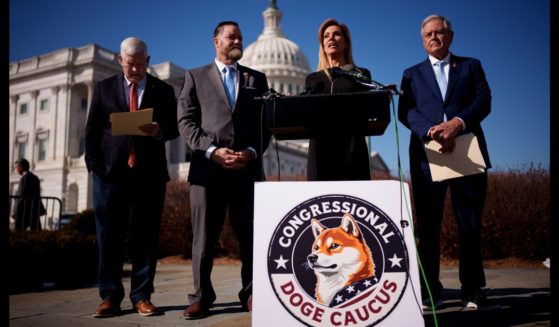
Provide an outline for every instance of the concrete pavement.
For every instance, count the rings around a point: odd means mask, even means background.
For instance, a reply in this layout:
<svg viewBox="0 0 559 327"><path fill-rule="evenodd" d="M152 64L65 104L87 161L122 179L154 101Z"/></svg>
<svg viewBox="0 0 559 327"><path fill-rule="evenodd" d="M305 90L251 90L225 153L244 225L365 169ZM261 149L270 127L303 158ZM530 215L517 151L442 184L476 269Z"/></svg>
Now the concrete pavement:
<svg viewBox="0 0 559 327"><path fill-rule="evenodd" d="M442 282L445 288L443 292L444 307L435 312L438 326L467 327L478 327L489 326L493 327L510 326L551 326L550 275L549 269L485 269L487 286L485 290L488 300L488 306L477 310L463 308L460 304L460 286L457 269L442 270ZM424 311L425 326L435 326L435 316L428 311Z"/></svg>
<svg viewBox="0 0 559 327"><path fill-rule="evenodd" d="M192 291L192 272L189 264L159 264L156 276L155 292L152 297L152 302L162 310L162 316L142 317L133 310L129 300L125 299L122 304L123 311L121 316L101 319L93 318L92 314L101 301L95 286L71 290L48 290L41 292L18 294L9 296L10 326L77 326L92 327L96 326L111 327L140 326L251 326L251 314L242 311L236 294L241 287L240 276L240 264L215 265L212 277L217 294L217 299L209 317L201 320L183 320L182 314L187 302L186 294ZM459 286L457 269L443 269L442 274L445 305L436 315L439 326L479 326L549 326L551 317L550 288L550 278L549 269L543 269L486 269L487 285L487 294L491 306L482 310L467 310L459 306ZM425 326L434 326L434 317L432 313L425 312ZM123 278L127 295L129 290L129 278ZM129 265L125 269L130 270Z"/></svg>

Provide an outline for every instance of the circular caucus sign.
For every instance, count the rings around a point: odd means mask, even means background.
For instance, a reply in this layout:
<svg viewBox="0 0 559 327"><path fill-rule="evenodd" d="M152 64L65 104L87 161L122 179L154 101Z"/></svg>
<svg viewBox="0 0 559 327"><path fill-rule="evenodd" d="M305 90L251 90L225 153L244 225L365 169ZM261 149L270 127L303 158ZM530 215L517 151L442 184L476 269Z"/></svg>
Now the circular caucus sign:
<svg viewBox="0 0 559 327"><path fill-rule="evenodd" d="M345 195L334 194L312 198L294 207L277 225L269 245L267 261L269 279L276 295L286 310L299 321L309 326L374 326L388 316L398 304L407 285L409 261L403 237L393 220L374 205L362 199Z"/></svg>

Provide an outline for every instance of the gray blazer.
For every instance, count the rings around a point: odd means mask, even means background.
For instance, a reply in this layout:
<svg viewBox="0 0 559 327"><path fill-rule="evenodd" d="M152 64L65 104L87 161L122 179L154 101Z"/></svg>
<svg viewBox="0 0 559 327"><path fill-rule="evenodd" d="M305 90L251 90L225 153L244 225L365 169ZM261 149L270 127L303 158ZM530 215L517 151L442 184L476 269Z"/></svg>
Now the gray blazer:
<svg viewBox="0 0 559 327"><path fill-rule="evenodd" d="M216 63L212 63L186 72L184 84L178 99L177 119L180 133L193 152L188 179L189 183L204 185L218 177L224 170L220 165L206 158L205 153L212 144L218 147L225 147L235 150L241 150L251 147L256 150L259 159L267 148L270 138L269 132L263 125L264 104L262 100L256 100L255 97L261 97L268 89L266 76L262 73L243 66L238 65L239 89L234 107L232 111ZM236 173L245 174L254 181L261 181L263 178L260 160L253 160L243 169Z"/></svg>

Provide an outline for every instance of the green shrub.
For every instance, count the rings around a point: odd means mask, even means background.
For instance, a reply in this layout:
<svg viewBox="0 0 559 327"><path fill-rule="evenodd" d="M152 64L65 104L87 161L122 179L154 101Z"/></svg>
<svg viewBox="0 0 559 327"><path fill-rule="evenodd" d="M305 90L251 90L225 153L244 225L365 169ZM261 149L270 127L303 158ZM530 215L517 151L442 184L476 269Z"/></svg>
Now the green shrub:
<svg viewBox="0 0 559 327"><path fill-rule="evenodd" d="M95 282L97 270L97 250L96 239L94 235L83 234L75 230L65 228L57 231L46 231L20 232L12 234L9 239L8 270L9 289L12 294L24 291L36 291L42 289L43 283L48 282L54 283L59 287L74 287Z"/></svg>
<svg viewBox="0 0 559 327"><path fill-rule="evenodd" d="M188 184L184 181L173 180L167 183L165 203L161 219L159 250L159 256L162 257L170 255L181 255L188 258L191 258L192 231L191 224L189 198L189 189Z"/></svg>
<svg viewBox="0 0 559 327"><path fill-rule="evenodd" d="M63 229L70 230L74 230L80 233L88 235L96 235L96 227L95 222L94 213L92 209L87 209L78 213L72 218L68 224L63 227Z"/></svg>
<svg viewBox="0 0 559 327"><path fill-rule="evenodd" d="M192 242L193 238L191 220L189 197L189 186L187 182L183 181L174 180L167 183L166 197L163 211L160 235L159 256L179 255L185 258L191 258ZM223 229L215 249L217 257L223 257L238 258L238 244L227 217Z"/></svg>
<svg viewBox="0 0 559 327"><path fill-rule="evenodd" d="M529 260L543 260L550 255L550 223L550 180L549 171L531 166L527 166L523 168L504 171L500 170L492 171L488 174L488 190L482 220L482 251L484 259L500 259L512 257ZM458 232L451 205L450 195L447 194L441 237L441 257L453 259L458 258Z"/></svg>

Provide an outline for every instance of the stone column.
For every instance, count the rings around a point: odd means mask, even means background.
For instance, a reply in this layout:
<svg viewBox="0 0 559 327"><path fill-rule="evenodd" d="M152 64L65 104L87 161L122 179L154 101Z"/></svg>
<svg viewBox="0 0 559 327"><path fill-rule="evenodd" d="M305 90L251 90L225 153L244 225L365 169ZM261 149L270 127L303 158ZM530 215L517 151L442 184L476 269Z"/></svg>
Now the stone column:
<svg viewBox="0 0 559 327"><path fill-rule="evenodd" d="M93 81L88 81L84 83L86 85L87 89L87 104L86 115L86 119L87 119L89 112L89 111L91 104L93 92Z"/></svg>
<svg viewBox="0 0 559 327"><path fill-rule="evenodd" d="M70 113L71 107L71 94L72 84L64 84L60 86L61 94L58 95L62 101L58 111L59 113L59 120L57 124L58 133L58 150L60 154L59 159L62 171L62 178L60 187L62 204L63 208L65 208L67 193L67 187L69 159L68 152L70 121L71 117Z"/></svg>
<svg viewBox="0 0 559 327"><path fill-rule="evenodd" d="M58 96L59 100L59 105L57 106L56 129L56 147L57 157L59 161L60 168L65 169L66 165L66 155L67 151L66 149L68 141L67 138L67 128L69 116L69 110L70 104L68 95L70 87L68 84L59 85L59 91Z"/></svg>
<svg viewBox="0 0 559 327"><path fill-rule="evenodd" d="M52 161L56 160L57 157L57 153L56 149L57 141L58 119L57 121L59 108L58 103L58 94L60 87L58 86L54 86L52 87L51 88L51 99L54 105L52 106L51 104L51 107L54 112L54 120L52 138L51 146L52 152Z"/></svg>
<svg viewBox="0 0 559 327"><path fill-rule="evenodd" d="M31 91L32 102L30 108L30 112L33 116L33 127L30 133L30 137L31 155L30 160L31 170L35 169L36 164L35 159L37 153L36 144L36 138L37 118L37 114L38 108L37 104L38 90Z"/></svg>
<svg viewBox="0 0 559 327"><path fill-rule="evenodd" d="M9 145L10 149L9 153L10 173L13 169L13 165L10 163L14 163L15 151L17 150L15 146L16 144L15 139L16 135L17 123L17 108L19 97L19 95L10 95L10 103L9 126Z"/></svg>

